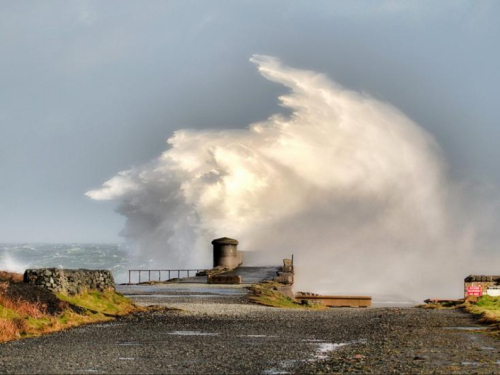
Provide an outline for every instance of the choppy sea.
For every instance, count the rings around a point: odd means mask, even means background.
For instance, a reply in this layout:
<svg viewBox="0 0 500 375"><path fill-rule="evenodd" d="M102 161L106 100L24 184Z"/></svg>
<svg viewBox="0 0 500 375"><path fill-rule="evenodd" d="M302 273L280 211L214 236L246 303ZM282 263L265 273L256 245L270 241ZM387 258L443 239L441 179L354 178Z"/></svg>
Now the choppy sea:
<svg viewBox="0 0 500 375"><path fill-rule="evenodd" d="M42 268L47 267L70 268L107 269L112 271L115 278L116 282L125 282L127 270L131 259L129 246L125 244L66 244L0 244L0 270L23 273L26 268ZM135 259L134 264L140 269L141 260Z"/></svg>

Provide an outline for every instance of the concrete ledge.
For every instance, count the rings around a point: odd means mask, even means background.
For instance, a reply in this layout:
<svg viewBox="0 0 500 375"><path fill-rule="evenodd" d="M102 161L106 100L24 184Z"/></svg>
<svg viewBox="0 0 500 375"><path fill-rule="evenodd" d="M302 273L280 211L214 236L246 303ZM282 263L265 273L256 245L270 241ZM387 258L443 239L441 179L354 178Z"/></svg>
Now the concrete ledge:
<svg viewBox="0 0 500 375"><path fill-rule="evenodd" d="M210 284L241 284L242 280L241 276L237 275L208 275L207 278L207 283Z"/></svg>
<svg viewBox="0 0 500 375"><path fill-rule="evenodd" d="M312 301L316 303L321 303L329 307L370 307L372 299L370 296L339 296L317 295L307 295L299 294L294 297L298 300L302 302L307 301Z"/></svg>

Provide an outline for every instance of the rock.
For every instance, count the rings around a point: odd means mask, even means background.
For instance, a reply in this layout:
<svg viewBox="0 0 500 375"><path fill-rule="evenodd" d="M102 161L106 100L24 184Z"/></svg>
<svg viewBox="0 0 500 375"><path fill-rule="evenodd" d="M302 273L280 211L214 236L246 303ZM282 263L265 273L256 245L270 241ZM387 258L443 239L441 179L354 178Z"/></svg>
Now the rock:
<svg viewBox="0 0 500 375"><path fill-rule="evenodd" d="M321 305L324 304L320 301L317 301L304 299L302 301L301 299L301 304L305 306L310 307Z"/></svg>
<svg viewBox="0 0 500 375"><path fill-rule="evenodd" d="M294 281L294 277L293 273L283 272L279 272L277 277L276 275L275 279L274 277L274 281L287 285L292 285Z"/></svg>

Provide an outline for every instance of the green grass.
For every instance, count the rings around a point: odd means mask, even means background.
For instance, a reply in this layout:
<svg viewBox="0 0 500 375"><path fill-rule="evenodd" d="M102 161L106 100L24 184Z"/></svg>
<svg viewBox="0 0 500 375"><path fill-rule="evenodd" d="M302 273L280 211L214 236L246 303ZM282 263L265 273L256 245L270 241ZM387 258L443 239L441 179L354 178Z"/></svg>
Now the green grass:
<svg viewBox="0 0 500 375"><path fill-rule="evenodd" d="M58 298L71 304L91 311L109 315L120 316L125 315L135 310L136 306L131 301L131 300L118 293L110 291L102 292L92 291L90 292L86 292L79 295L71 296L67 296L63 294L57 294Z"/></svg>
<svg viewBox="0 0 500 375"><path fill-rule="evenodd" d="M63 310L56 314L52 315L46 312L43 306L25 301L9 299L0 289L0 342L27 337L38 336L45 333L55 332L79 325L112 320L116 317L143 309L136 306L127 298L120 294L110 291L103 292L93 291L74 296L67 296L62 294L56 295L60 300L65 302Z"/></svg>
<svg viewBox="0 0 500 375"><path fill-rule="evenodd" d="M476 306L487 310L494 311L500 310L500 297L495 297L487 296L488 295L480 297L476 303Z"/></svg>
<svg viewBox="0 0 500 375"><path fill-rule="evenodd" d="M419 306L425 309L461 309L480 318L479 322L494 324L500 324L500 297L494 297L486 295L479 297L469 297L461 302L443 303L431 303Z"/></svg>
<svg viewBox="0 0 500 375"><path fill-rule="evenodd" d="M248 298L251 301L255 303L271 307L295 309L322 310L326 308L324 305L305 306L300 304L295 300L282 294L278 289L278 288L283 285L276 282L265 282L253 285L249 288L252 293Z"/></svg>
<svg viewBox="0 0 500 375"><path fill-rule="evenodd" d="M28 326L32 328L35 331L42 331L48 326L52 323L50 317L38 318L28 317L24 318L26 319Z"/></svg>
<svg viewBox="0 0 500 375"><path fill-rule="evenodd" d="M11 319L18 318L20 317L18 313L15 311L11 309L5 307L0 304L0 318L3 319Z"/></svg>
<svg viewBox="0 0 500 375"><path fill-rule="evenodd" d="M487 323L500 323L500 297L493 297L485 295L479 298L475 301L471 300L464 303L464 309L468 312L475 315L480 316L480 321Z"/></svg>
<svg viewBox="0 0 500 375"><path fill-rule="evenodd" d="M448 301L438 302L428 303L416 306L417 307L425 309L438 309L451 310L459 308L462 308L464 305L464 300L460 300L458 301Z"/></svg>

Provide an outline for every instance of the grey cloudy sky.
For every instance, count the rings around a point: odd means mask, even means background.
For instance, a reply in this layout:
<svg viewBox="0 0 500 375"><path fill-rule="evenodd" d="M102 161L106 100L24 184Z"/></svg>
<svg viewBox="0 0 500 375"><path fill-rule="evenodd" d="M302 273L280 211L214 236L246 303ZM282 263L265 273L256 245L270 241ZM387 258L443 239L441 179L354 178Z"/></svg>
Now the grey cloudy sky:
<svg viewBox="0 0 500 375"><path fill-rule="evenodd" d="M117 242L124 219L115 213L113 203L91 201L84 193L96 187L119 171L150 160L166 149L165 140L178 128L210 129L242 127L280 111L277 97L283 89L261 78L248 59L255 53L277 56L288 65L322 72L346 87L367 92L396 106L435 136L445 151L452 174L458 178L487 183L497 189L500 184L499 157L498 97L500 57L500 1L201 1L38 1L0 0L0 242Z"/></svg>

